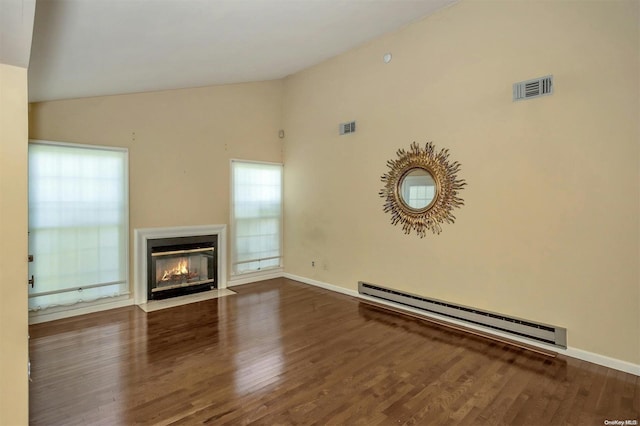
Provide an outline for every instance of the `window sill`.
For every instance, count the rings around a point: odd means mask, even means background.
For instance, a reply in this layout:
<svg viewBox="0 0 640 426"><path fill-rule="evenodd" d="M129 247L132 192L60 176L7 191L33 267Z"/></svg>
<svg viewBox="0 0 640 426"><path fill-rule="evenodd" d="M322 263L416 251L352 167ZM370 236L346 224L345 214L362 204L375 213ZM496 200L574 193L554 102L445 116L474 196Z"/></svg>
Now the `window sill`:
<svg viewBox="0 0 640 426"><path fill-rule="evenodd" d="M231 287L260 281L282 277L284 273L284 268L280 267L259 271L237 274L232 274L230 278L227 283L227 287Z"/></svg>
<svg viewBox="0 0 640 426"><path fill-rule="evenodd" d="M57 306L45 309L34 311L29 311L29 324L35 324L91 313L133 305L133 299L129 293L118 296L106 298L104 298L89 302L80 302L76 304L68 306Z"/></svg>

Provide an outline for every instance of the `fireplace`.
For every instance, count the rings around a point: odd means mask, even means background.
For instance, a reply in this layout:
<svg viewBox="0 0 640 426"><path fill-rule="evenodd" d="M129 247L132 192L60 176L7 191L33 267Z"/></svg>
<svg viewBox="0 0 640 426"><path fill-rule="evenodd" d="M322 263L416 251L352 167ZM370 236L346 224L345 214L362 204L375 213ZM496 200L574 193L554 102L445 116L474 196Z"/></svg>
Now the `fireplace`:
<svg viewBox="0 0 640 426"><path fill-rule="evenodd" d="M134 230L134 301L136 305L142 305L155 300L213 289L226 289L226 225L199 225L195 226L182 226L155 228L140 228Z"/></svg>
<svg viewBox="0 0 640 426"><path fill-rule="evenodd" d="M156 300L204 291L217 288L217 234L200 236L178 237L147 240L147 300Z"/></svg>

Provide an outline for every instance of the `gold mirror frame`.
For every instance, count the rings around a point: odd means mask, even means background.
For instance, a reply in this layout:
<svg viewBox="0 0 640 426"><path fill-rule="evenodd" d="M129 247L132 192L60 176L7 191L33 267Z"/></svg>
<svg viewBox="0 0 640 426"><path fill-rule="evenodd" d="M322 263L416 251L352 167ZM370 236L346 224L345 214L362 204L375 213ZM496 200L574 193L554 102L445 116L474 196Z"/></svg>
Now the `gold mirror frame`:
<svg viewBox="0 0 640 426"><path fill-rule="evenodd" d="M384 211L391 214L391 223L395 225L400 223L405 234L410 234L413 229L421 239L425 236L427 230L431 230L434 234L438 234L442 231L441 224L445 222L454 224L455 218L451 212L453 208L458 208L464 204L463 200L458 197L458 193L467 183L462 179L456 179L461 166L458 162L448 163L449 152L446 148L437 153L432 142L428 142L423 149L417 143L413 141L408 152L401 148L397 152L398 159L387 161L387 166L391 169L380 178L385 184L384 188L379 192L380 197L385 198ZM400 186L405 176L416 168L425 169L433 178L436 185L435 198L425 208L419 209L411 208L402 198L400 194Z"/></svg>

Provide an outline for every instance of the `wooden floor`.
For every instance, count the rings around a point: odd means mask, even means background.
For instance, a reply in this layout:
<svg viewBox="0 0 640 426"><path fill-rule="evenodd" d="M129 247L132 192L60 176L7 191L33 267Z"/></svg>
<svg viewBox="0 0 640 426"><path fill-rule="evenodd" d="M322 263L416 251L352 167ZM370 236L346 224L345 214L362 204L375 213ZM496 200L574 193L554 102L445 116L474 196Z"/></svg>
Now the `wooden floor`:
<svg viewBox="0 0 640 426"><path fill-rule="evenodd" d="M292 424L377 425L472 425L495 424L530 425L604 425L605 420L640 420L640 379L635 376L571 358L551 358L384 310L349 297L285 279L277 279L233 288L239 294L150 313L131 307L30 326L33 383L30 388L30 417L32 425L239 424L287 425Z"/></svg>

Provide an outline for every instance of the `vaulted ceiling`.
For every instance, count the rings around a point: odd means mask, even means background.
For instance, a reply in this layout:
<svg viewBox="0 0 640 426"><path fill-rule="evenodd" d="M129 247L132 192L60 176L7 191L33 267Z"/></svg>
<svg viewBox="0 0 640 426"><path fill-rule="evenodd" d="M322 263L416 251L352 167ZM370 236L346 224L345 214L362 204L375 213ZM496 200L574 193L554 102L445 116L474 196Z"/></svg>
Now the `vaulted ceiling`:
<svg viewBox="0 0 640 426"><path fill-rule="evenodd" d="M34 15L36 0L0 0L0 63L23 68L27 68L29 60L32 39Z"/></svg>
<svg viewBox="0 0 640 426"><path fill-rule="evenodd" d="M323 61L426 16L458 0L37 0L29 72L29 101L53 100L278 79Z"/></svg>

